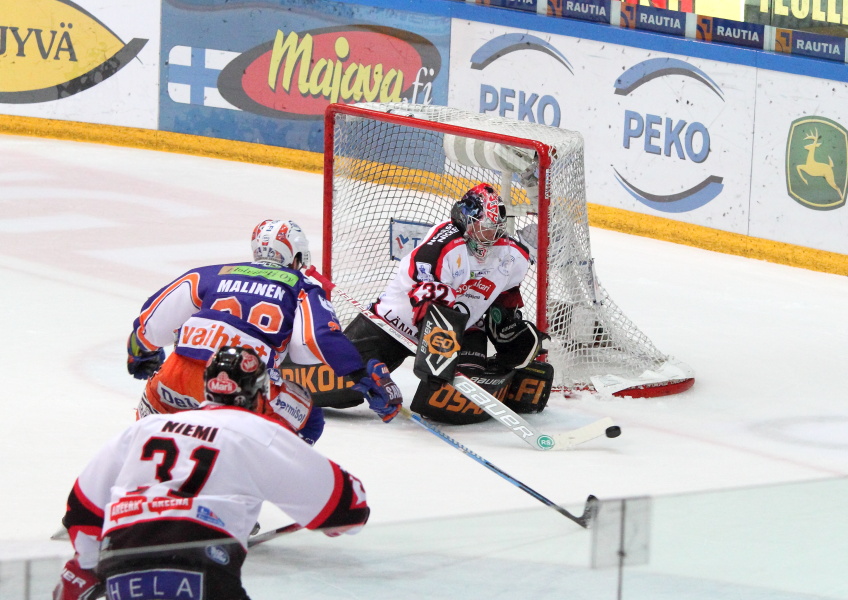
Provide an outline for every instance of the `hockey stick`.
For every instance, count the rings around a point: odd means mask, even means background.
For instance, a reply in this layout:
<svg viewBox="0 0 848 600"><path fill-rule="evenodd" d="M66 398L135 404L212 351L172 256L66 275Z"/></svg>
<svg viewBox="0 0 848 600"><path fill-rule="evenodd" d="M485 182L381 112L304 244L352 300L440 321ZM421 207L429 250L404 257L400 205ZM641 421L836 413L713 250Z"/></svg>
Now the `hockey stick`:
<svg viewBox="0 0 848 600"><path fill-rule="evenodd" d="M577 517L573 514L502 470L486 459L477 454L442 431L434 425L427 422L418 415L413 413L406 407L401 407L401 413L407 418L462 452L490 470L541 502L584 528L589 528L598 511L598 499L593 495L588 495L582 516Z"/></svg>
<svg viewBox="0 0 848 600"><path fill-rule="evenodd" d="M302 526L296 523L292 523L292 524L252 536L248 541L248 548L250 548L281 536L296 532L304 528Z"/></svg>
<svg viewBox="0 0 848 600"><path fill-rule="evenodd" d="M617 437L621 432L608 416L584 427L558 434L544 434L538 432L520 416L469 378L458 373L451 384L467 398L536 450L565 450L600 436ZM332 290L361 312L367 318L403 345L414 354L417 350L417 345L381 318L370 311L367 307L338 287L311 265L304 273L321 283L328 291Z"/></svg>
<svg viewBox="0 0 848 600"><path fill-rule="evenodd" d="M248 543L248 549L275 538L301 530L303 527L296 523L295 523L262 533L256 535L249 538ZM50 540L69 540L70 537L66 529L63 527L50 536Z"/></svg>

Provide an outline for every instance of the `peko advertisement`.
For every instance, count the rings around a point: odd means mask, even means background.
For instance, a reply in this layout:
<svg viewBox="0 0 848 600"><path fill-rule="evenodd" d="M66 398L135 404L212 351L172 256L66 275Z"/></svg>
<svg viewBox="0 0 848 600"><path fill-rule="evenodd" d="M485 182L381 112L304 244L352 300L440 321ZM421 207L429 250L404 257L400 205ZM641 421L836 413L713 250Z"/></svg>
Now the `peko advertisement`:
<svg viewBox="0 0 848 600"><path fill-rule="evenodd" d="M157 125L156 111L158 88L159 1L128 3L107 3L97 0L0 0L0 111L4 114L156 129Z"/></svg>
<svg viewBox="0 0 848 600"><path fill-rule="evenodd" d="M161 58L160 129L318 152L323 151L323 114L329 103L390 102L405 101L432 104L446 104L447 93L450 22L448 18L340 3L309 0L268 1L242 0L163 0Z"/></svg>
<svg viewBox="0 0 848 600"><path fill-rule="evenodd" d="M468 21L453 21L450 104L460 108L580 131L584 139L587 198L590 202L744 234L748 227L754 89L755 79L740 66L551 34L524 31Z"/></svg>

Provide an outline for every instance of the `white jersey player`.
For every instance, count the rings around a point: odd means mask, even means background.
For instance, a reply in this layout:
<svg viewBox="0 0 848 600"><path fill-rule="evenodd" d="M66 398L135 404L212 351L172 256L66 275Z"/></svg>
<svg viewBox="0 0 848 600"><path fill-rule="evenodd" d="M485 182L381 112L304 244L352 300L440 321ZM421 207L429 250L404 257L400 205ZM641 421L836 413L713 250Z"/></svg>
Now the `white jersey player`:
<svg viewBox="0 0 848 600"><path fill-rule="evenodd" d="M67 563L53 600L94 598L105 589L107 598L124 600L155 589L159 592L146 597L172 597L178 588L185 592L178 597L247 599L241 584L241 567L246 556L247 540L264 500L273 503L304 528L319 529L332 536L358 531L366 522L370 511L361 482L272 420L255 412L260 401L268 395L268 378L264 362L252 348L224 346L212 356L203 374L207 401L197 410L152 416L139 420L107 444L84 469L72 489L63 521L76 550L76 557Z"/></svg>
<svg viewBox="0 0 848 600"><path fill-rule="evenodd" d="M486 378L499 390L507 385L513 369L526 367L539 354L544 336L531 322L523 320L519 309L524 306L519 287L532 264L529 249L519 241L506 235L506 206L491 184L482 183L469 189L452 208L450 220L433 226L419 245L399 262L396 274L370 309L410 339L417 341L420 324L431 305L436 304L455 309L468 316L458 366L465 375L488 373L487 338L491 340L497 353L492 367L501 375ZM380 359L393 371L410 355L406 348L382 331L368 319L359 316L344 331L365 359ZM488 416L473 405L455 403L449 407L446 395L426 394L426 402L420 388L410 408L433 418L459 424L484 420ZM537 399L533 412L541 410Z"/></svg>
<svg viewBox="0 0 848 600"><path fill-rule="evenodd" d="M466 194L463 201L455 205L453 218L430 229L422 243L400 261L396 274L378 300L372 307L372 311L393 325L411 339L418 340L418 325L430 304L435 303L453 307L468 315L468 327L483 328L482 317L495 301L513 308L524 306L519 292L519 287L530 266L529 250L519 242L505 235L503 220L503 204L495 194L490 199L483 191L482 198L482 211L488 211L493 225L488 225L489 218L478 219L470 215L480 210L476 195Z"/></svg>

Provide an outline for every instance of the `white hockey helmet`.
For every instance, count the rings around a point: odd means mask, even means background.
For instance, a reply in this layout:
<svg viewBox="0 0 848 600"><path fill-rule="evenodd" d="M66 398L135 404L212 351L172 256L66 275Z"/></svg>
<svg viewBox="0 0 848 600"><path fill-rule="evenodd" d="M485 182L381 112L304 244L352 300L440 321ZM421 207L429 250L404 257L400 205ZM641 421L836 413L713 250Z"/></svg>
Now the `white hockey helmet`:
<svg viewBox="0 0 848 600"><path fill-rule="evenodd" d="M251 245L255 262L267 263L280 266L291 267L297 258L302 268L310 265L310 255L307 238L300 227L292 221L272 220L268 219L256 226L252 234Z"/></svg>

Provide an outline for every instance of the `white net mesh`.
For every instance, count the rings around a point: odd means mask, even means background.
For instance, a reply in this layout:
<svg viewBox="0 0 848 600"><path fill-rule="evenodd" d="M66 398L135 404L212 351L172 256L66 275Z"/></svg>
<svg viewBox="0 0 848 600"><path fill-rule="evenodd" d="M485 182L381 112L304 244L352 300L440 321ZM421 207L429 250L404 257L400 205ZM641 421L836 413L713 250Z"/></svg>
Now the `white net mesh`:
<svg viewBox="0 0 848 600"><path fill-rule="evenodd" d="M556 369L556 385L569 388L600 387L600 382L643 378L653 384L684 378L685 371L674 370L673 378L661 373L668 360L613 302L597 280L591 254L584 184L583 141L579 133L537 124L521 122L437 106L368 103L356 106L376 111L365 116L335 113L332 136L333 154L331 209L332 236L325 248L325 269L329 269L335 283L363 303L374 302L395 272L397 258L414 247L416 238L430 226L449 219L452 204L477 182L493 183L507 203L511 231L535 248L543 203L538 202L538 166L532 146L503 145L486 138L486 132L541 142L551 161L545 173L548 203L548 229L539 233L548 240L546 273L534 265L522 285L525 318L548 325L548 360ZM425 123L447 124L477 130L468 134L425 129ZM356 315L356 309L335 303L344 326ZM411 117L401 124L384 121L386 113ZM545 293L537 298L540 287Z"/></svg>

